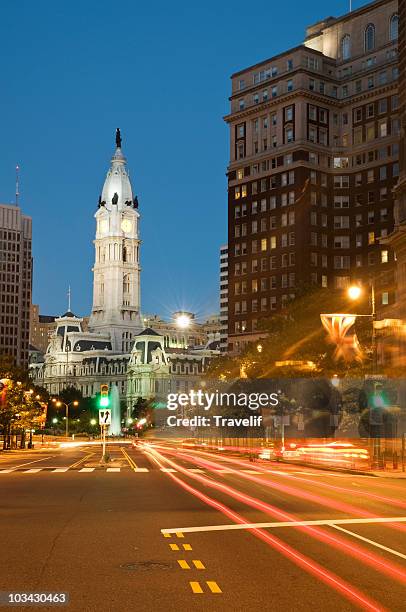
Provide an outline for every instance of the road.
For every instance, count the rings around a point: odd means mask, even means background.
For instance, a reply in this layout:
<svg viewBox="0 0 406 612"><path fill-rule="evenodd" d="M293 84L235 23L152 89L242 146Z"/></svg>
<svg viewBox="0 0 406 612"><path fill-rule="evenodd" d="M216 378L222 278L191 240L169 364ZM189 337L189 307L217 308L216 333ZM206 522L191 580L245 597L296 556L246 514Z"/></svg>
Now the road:
<svg viewBox="0 0 406 612"><path fill-rule="evenodd" d="M208 611L321 610L403 610L406 593L406 481L330 472L269 462L250 463L244 459L214 455L204 451L177 447L172 442L142 442L136 449L122 443L107 446L112 460L110 468L99 467L99 446L91 445L55 450L0 454L0 591L69 592L68 611L125 611L191 610ZM26 609L53 610L52 606L32 606Z"/></svg>

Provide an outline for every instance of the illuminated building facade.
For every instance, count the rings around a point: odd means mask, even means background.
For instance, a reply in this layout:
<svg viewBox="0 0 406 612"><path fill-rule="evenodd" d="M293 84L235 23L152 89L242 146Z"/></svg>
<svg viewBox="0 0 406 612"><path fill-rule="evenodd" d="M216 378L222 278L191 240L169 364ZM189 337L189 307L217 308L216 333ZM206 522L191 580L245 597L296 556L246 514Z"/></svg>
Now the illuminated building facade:
<svg viewBox="0 0 406 612"><path fill-rule="evenodd" d="M399 179L399 138L400 130L398 80L398 3L393 0L379 0L337 18L330 17L307 28L305 40L298 46L232 75L231 109L225 119L230 129L230 160L228 168L228 313L229 351L239 351L246 342L258 340L258 321L277 311L302 288L314 284L329 291L342 291L354 280L368 283L374 279L378 311L384 313L395 301L394 257L392 246L380 242L394 230L393 189Z"/></svg>

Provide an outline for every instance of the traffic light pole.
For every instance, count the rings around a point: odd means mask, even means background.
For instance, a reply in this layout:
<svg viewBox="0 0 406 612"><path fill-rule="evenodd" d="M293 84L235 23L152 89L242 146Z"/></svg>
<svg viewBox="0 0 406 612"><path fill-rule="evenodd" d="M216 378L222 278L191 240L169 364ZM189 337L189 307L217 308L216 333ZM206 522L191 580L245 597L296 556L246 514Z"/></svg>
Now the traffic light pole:
<svg viewBox="0 0 406 612"><path fill-rule="evenodd" d="M102 446L102 461L105 461L106 447L106 437L105 433L106 425L102 424L101 427Z"/></svg>

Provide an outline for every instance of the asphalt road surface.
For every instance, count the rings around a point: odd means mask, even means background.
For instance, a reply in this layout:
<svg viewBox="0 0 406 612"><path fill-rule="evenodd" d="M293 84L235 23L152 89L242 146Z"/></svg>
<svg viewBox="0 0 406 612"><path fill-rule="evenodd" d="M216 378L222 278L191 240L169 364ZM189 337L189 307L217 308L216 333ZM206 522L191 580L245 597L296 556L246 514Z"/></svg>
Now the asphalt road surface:
<svg viewBox="0 0 406 612"><path fill-rule="evenodd" d="M59 609L74 611L241 611L403 610L406 598L406 480L344 474L267 462L250 463L243 459L216 455L163 441L140 443L136 449L122 442L108 445L112 462L108 468L98 466L100 446L92 445L56 450L0 454L0 591L69 593L69 603ZM55 610L56 606L18 605L16 609Z"/></svg>

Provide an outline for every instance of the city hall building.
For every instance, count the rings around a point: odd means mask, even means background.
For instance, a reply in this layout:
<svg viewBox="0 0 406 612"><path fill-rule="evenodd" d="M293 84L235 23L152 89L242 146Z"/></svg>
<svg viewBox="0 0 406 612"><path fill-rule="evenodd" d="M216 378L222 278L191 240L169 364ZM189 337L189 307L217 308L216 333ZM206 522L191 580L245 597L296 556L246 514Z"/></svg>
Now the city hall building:
<svg viewBox="0 0 406 612"><path fill-rule="evenodd" d="M156 388L155 379L156 353L141 351L140 346L152 335L155 346L162 348L161 371L171 390L186 391L194 385L204 372L211 358L219 352L219 336L215 321L209 322L207 326L198 325L189 312L190 325L181 330L156 316L141 316L140 297L140 239L138 198L134 195L121 145L121 134L117 129L115 151L99 198L96 214L95 259L93 269L93 304L91 314L84 330L84 321L70 310L46 324L52 326L45 354L42 358L39 351L32 350L34 357L30 366L31 376L35 384L43 386L54 396L67 387L74 386L87 398L99 393L101 383L117 387L121 399L127 401L129 410L138 397L152 397ZM128 367L131 363L131 382L128 393Z"/></svg>

